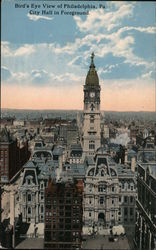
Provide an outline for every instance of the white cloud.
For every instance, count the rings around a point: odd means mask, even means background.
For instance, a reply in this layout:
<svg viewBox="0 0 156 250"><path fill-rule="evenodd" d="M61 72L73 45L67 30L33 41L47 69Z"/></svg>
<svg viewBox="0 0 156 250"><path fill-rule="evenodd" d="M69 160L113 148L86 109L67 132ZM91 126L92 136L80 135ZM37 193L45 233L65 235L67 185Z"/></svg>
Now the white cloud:
<svg viewBox="0 0 156 250"><path fill-rule="evenodd" d="M78 64L81 64L81 71L86 70L86 64L88 68L90 54L94 51L96 56L101 60L110 54L112 58L112 64L101 67L98 71L99 74L106 73L111 73L114 68L119 66L113 62L113 57L121 59L121 64L129 64L126 66L143 66L146 72L141 76L146 78L147 70L153 70L154 66L154 62L147 61L147 60L138 56L134 53L135 43L135 33L128 31L135 31L154 35L156 28L151 26L147 27L123 26L123 20L133 15L134 3L120 3L111 2L110 5L114 8L92 10L85 20L79 16L74 16L74 19L81 34L81 38L76 37L74 42L69 42L62 46L58 43L54 42L48 44L44 43L33 44L25 44L19 47L13 45L7 42L2 42L2 57L20 57L20 62L25 59L26 70L31 73L30 65L35 63L36 68L43 70L36 70L33 79L39 79L49 81L48 80L62 82L65 80L80 82L82 73L79 74L80 70ZM28 14L28 18L34 21L38 21L41 17L48 20L52 20L49 17L32 15ZM54 62L58 60L59 61L58 70ZM32 76L29 72L30 76L26 78L32 82ZM19 79L26 76L24 76L17 74ZM47 73L43 71L47 67ZM107 13L107 9L111 10ZM68 71L69 65L70 66L69 73ZM44 60L39 60L40 57ZM51 59L49 55L52 55ZM11 62L15 59L13 58Z"/></svg>
<svg viewBox="0 0 156 250"><path fill-rule="evenodd" d="M6 41L1 41L1 50L2 56L9 57L7 56L12 56L12 51L9 46L10 46L10 43Z"/></svg>
<svg viewBox="0 0 156 250"><path fill-rule="evenodd" d="M91 32L96 33L102 28L106 29L107 31L111 31L113 28L118 27L121 23L122 19L126 18L132 15L133 13L133 4L126 3L122 3L122 5L117 5L117 9L113 11L108 12L107 13L105 9L101 9L95 10L90 11L90 13L87 17L85 21L78 16L74 16L76 23L81 32Z"/></svg>
<svg viewBox="0 0 156 250"><path fill-rule="evenodd" d="M34 45L29 45L27 44L21 47L16 50L15 49L14 56L19 56L30 55L35 52L35 48Z"/></svg>
<svg viewBox="0 0 156 250"><path fill-rule="evenodd" d="M27 15L29 19L33 21L37 21L41 19L48 20L52 20L53 18L54 17L49 17L42 15L44 16L38 15L33 15L29 13Z"/></svg>
<svg viewBox="0 0 156 250"><path fill-rule="evenodd" d="M22 46L18 48L13 48L13 47L9 42L3 41L1 43L2 48L1 50L2 54L2 58L8 57L12 57L25 56L30 55L35 52L35 46L30 44L25 44Z"/></svg>
<svg viewBox="0 0 156 250"><path fill-rule="evenodd" d="M142 78L145 79L151 79L152 73L155 73L153 71L149 71L149 72L142 75Z"/></svg>
<svg viewBox="0 0 156 250"><path fill-rule="evenodd" d="M99 76L104 73L110 73L113 71L111 70L119 66L119 64L113 64L111 65L107 65L103 68L100 67L98 70L98 74Z"/></svg>

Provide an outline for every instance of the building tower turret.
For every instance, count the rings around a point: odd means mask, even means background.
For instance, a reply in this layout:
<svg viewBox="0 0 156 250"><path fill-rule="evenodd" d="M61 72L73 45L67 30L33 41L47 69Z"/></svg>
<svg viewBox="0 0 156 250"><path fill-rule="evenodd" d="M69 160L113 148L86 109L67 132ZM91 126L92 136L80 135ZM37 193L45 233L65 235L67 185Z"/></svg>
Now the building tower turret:
<svg viewBox="0 0 156 250"><path fill-rule="evenodd" d="M100 121L100 91L101 89L99 84L99 80L96 69L95 70L94 59L94 53L92 53L91 58L91 62L89 70L86 79L84 87L84 101L83 122L83 142L82 140L83 147L83 151L85 156L88 155L94 155L95 151L100 147L101 134Z"/></svg>

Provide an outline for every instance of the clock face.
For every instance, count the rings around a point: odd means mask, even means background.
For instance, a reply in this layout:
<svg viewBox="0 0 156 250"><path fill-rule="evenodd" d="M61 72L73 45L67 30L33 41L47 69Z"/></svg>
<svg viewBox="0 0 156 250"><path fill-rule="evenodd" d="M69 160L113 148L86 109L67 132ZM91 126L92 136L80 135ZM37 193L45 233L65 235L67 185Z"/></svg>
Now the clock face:
<svg viewBox="0 0 156 250"><path fill-rule="evenodd" d="M90 97L95 97L95 92L90 92Z"/></svg>

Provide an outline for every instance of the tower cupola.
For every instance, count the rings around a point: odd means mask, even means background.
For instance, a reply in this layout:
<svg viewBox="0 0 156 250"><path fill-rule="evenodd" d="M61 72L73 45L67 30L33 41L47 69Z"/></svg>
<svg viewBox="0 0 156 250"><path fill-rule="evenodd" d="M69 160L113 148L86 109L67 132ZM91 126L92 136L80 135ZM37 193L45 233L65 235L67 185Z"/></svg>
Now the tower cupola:
<svg viewBox="0 0 156 250"><path fill-rule="evenodd" d="M99 85L99 80L97 72L95 68L94 61L94 51L91 55L91 62L90 66L86 79L85 84L89 86L95 86Z"/></svg>

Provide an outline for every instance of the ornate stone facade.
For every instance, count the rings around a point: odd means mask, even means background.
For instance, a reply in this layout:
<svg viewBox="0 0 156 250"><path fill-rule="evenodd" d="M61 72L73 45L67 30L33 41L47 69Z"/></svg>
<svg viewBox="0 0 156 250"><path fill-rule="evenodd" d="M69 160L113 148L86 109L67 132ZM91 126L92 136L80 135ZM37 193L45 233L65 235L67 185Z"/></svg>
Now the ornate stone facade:
<svg viewBox="0 0 156 250"><path fill-rule="evenodd" d="M83 231L84 234L93 233L103 231L101 230L107 229L120 224L124 225L127 224L134 224L135 218L135 198L136 194L135 179L134 173L129 169L122 170L123 166L115 163L109 155L105 152L103 148L99 148L95 154L93 161L88 160L88 168L86 173L84 193L84 199L83 220L84 224ZM126 182L131 184L133 186L133 190L127 186ZM131 213L131 216L128 214ZM126 178L124 182L125 176Z"/></svg>
<svg viewBox="0 0 156 250"><path fill-rule="evenodd" d="M84 192L84 231L86 230L85 227L88 227L91 233L94 231L98 231L102 228L108 228L112 225L117 225L118 223L119 201L118 202L119 184L117 172L113 164L110 166L109 159L109 155L104 152L99 150L95 157L95 164L88 167L86 175L85 187Z"/></svg>

